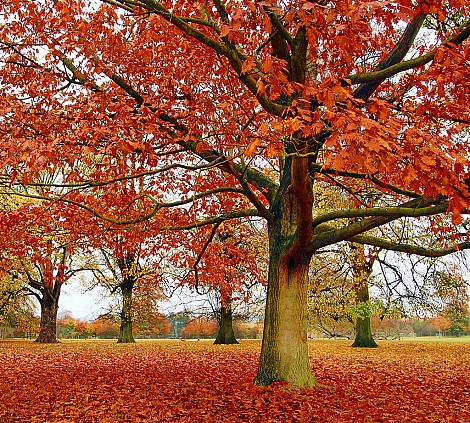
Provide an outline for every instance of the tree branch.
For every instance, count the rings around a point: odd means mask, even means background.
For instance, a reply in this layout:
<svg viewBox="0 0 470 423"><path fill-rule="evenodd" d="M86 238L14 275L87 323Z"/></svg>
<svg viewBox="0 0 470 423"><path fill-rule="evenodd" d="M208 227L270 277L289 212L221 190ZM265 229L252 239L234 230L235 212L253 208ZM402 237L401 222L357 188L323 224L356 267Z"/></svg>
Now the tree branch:
<svg viewBox="0 0 470 423"><path fill-rule="evenodd" d="M348 178L360 179L372 182L372 183L378 187L395 193L401 195L407 196L411 198L421 198L421 195L415 192L403 189L394 185L382 182L377 176L354 172L338 171L334 169L329 168L325 169L321 166L315 163L310 165L310 172L336 176Z"/></svg>
<svg viewBox="0 0 470 423"><path fill-rule="evenodd" d="M385 69L359 74L355 74L346 76L345 79L349 79L353 85L363 83L371 83L377 81L382 81L399 73L425 65L433 60L438 49L438 48L422 56L392 65ZM468 21L460 27L460 32L453 37L448 37L440 47L445 47L452 48L453 45L459 45L470 36L470 21Z"/></svg>
<svg viewBox="0 0 470 423"><path fill-rule="evenodd" d="M135 6L156 14L160 16L170 23L178 28L185 34L213 50L214 52L227 58L238 77L258 100L264 109L270 113L277 116L282 116L287 107L276 103L270 100L268 95L259 93L257 82L249 73L242 73L243 62L249 57L240 49L234 46L221 43L194 28L186 22L180 17L175 15L163 6L160 2L153 0L132 1L128 0L123 0L119 2L112 0L100 0L103 2L111 4L118 7L125 6Z"/></svg>
<svg viewBox="0 0 470 423"><path fill-rule="evenodd" d="M384 58L374 70L374 72L386 69L402 61L409 50L423 23L426 17L426 14L420 13L410 22L408 24L402 36L390 53ZM353 96L364 100L367 99L386 78L381 79L377 79L368 83L365 83L361 85L354 91Z"/></svg>
<svg viewBox="0 0 470 423"><path fill-rule="evenodd" d="M355 222L345 227L339 228L324 223L315 227L314 236L310 247L315 251L322 247L342 241L349 240L356 236L397 219L403 217L401 214L389 214L385 213L384 215L377 214L376 216L368 217L358 222ZM421 209L430 207L429 211L434 211L438 209L429 206L435 205L437 208L443 204L448 204L448 200L443 197L433 198L429 198L425 199L421 198L413 199L398 206L398 208L409 209Z"/></svg>
<svg viewBox="0 0 470 423"><path fill-rule="evenodd" d="M368 245L394 251L428 257L442 257L461 250L470 249L470 241L462 242L450 247L438 249L424 247L411 244L405 244L387 241L377 237L362 235L358 235L351 238L349 240L361 244Z"/></svg>
<svg viewBox="0 0 470 423"><path fill-rule="evenodd" d="M429 216L442 213L448 211L449 201L445 201L437 205L425 207L407 208L399 206L397 207L378 207L362 209L351 209L337 210L325 213L313 219L313 228L325 222L338 219L347 219L364 217L383 216L383 217L388 216L397 219L403 217L410 217Z"/></svg>
<svg viewBox="0 0 470 423"><path fill-rule="evenodd" d="M247 209L245 210L241 210L228 213L222 215L209 218L202 221L196 222L191 223L186 225L175 225L168 227L162 228L162 230L183 230L192 229L204 226L217 224L229 220L237 219L247 217L261 217L257 209Z"/></svg>
<svg viewBox="0 0 470 423"><path fill-rule="evenodd" d="M263 8L269 17L272 24L278 34L282 36L282 37L287 43L290 46L291 50L295 50L295 44L294 40L287 30L279 17L278 13L271 8L271 7L267 5L263 5Z"/></svg>
<svg viewBox="0 0 470 423"><path fill-rule="evenodd" d="M199 292L199 283L198 270L197 268L202 258L202 257L212 241L215 235L218 228L221 224L223 222L217 222L213 226L209 237L204 244L203 247L199 253L193 265L193 268L195 276L195 287L196 291L199 295L203 295L204 293Z"/></svg>

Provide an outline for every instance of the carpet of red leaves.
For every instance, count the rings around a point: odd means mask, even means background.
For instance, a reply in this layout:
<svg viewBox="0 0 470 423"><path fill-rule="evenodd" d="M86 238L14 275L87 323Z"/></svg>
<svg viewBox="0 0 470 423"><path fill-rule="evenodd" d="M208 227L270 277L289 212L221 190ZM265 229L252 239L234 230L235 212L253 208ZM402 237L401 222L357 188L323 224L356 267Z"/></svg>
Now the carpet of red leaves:
<svg viewBox="0 0 470 423"><path fill-rule="evenodd" d="M321 386L311 390L291 390L281 383L263 389L252 385L258 362L260 342L247 341L235 346L213 346L209 342L155 341L142 341L132 345L121 345L105 341L66 341L53 345L40 345L24 341L1 341L0 349L0 423L59 423L182 422L316 422L321 423L336 422L400 422L470 422L470 343L383 342L375 350L351 349L348 343L340 341L311 341L310 346L312 368Z"/></svg>

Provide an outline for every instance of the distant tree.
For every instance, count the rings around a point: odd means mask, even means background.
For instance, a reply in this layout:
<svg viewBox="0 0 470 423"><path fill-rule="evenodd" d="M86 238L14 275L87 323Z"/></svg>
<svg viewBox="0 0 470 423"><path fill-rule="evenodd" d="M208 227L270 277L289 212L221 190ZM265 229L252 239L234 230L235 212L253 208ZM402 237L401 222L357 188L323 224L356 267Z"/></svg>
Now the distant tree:
<svg viewBox="0 0 470 423"><path fill-rule="evenodd" d="M169 335L171 329L171 325L167 318L158 311L158 302L161 297L156 296L154 287L151 287L149 291L144 288L148 287L139 287L139 288L133 301L133 311L134 317L133 334L152 338Z"/></svg>
<svg viewBox="0 0 470 423"><path fill-rule="evenodd" d="M435 329L436 328L439 334L442 334L450 330L450 329L452 325L452 320L451 320L447 317L441 315L441 316L430 318L429 321L432 325Z"/></svg>
<svg viewBox="0 0 470 423"><path fill-rule="evenodd" d="M162 298L158 282L159 268L150 261L146 261L146 257L151 254L151 246L140 242L128 242L125 231L121 235L114 236L114 240L108 240L107 246L92 249L89 260L94 278L90 287L98 285L103 287L112 295L119 294L119 308L120 329L118 343L131 343L135 342L133 335L133 322L136 314L133 303L136 292L140 292L140 307L146 301L156 307L156 301Z"/></svg>
<svg viewBox="0 0 470 423"><path fill-rule="evenodd" d="M166 317L170 324L171 328L169 334L171 338L182 338L182 332L188 323L191 319L191 313L187 310L182 311L175 313L169 313Z"/></svg>
<svg viewBox="0 0 470 423"><path fill-rule="evenodd" d="M109 339L117 339L119 335L120 329L120 325L118 320L113 318L108 315L101 315L91 323L94 332L98 338Z"/></svg>
<svg viewBox="0 0 470 423"><path fill-rule="evenodd" d="M354 347L376 348L378 346L373 337L372 332L370 319L373 312L370 301L369 288L369 282L372 274L374 262L377 256L374 251L367 254L363 245L357 245L353 243L349 243L349 256L352 268L353 285L353 289L355 293L355 339L352 345Z"/></svg>
<svg viewBox="0 0 470 423"><path fill-rule="evenodd" d="M255 286L265 284L267 271L265 263L266 252L259 246L264 242L265 235L254 220L242 223L230 222L222 222L215 225L212 229L202 228L194 231L185 238L185 250L190 253L186 255L187 266L191 270L190 275L184 275L185 280L191 275L194 279L194 289L198 294L207 296L211 308L218 325L218 331L214 344L238 344L233 329L233 317L236 306L243 302L249 302ZM203 248L198 248L198 239L204 239ZM197 249L196 255L193 251L195 244Z"/></svg>
<svg viewBox="0 0 470 423"><path fill-rule="evenodd" d="M199 338L207 338L216 334L217 330L217 325L216 321L208 318L204 316L198 316L189 321L184 328L182 332L182 337Z"/></svg>
<svg viewBox="0 0 470 423"><path fill-rule="evenodd" d="M49 240L42 251L36 251L30 259L22 259L18 260L19 264L16 269L17 274L21 277L24 282L27 293L33 296L38 300L41 310L41 321L39 335L35 342L46 343L50 343L57 342L57 316L59 305L59 300L63 284L67 282L72 276L83 269L75 266L72 255L66 245L57 245L53 240Z"/></svg>
<svg viewBox="0 0 470 423"><path fill-rule="evenodd" d="M413 318L409 320L411 328L412 328L414 333L419 337L424 336L433 336L438 333L438 329L434 326L429 318Z"/></svg>

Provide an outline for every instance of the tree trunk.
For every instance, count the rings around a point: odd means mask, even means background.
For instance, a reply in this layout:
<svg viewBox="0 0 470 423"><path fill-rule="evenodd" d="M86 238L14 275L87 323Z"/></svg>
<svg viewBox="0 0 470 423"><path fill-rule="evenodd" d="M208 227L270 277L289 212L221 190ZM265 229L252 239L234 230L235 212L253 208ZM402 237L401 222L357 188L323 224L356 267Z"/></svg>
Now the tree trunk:
<svg viewBox="0 0 470 423"><path fill-rule="evenodd" d="M227 293L221 288L221 305L218 318L219 327L217 336L215 340L214 344L239 344L235 336L233 328L232 301L232 293Z"/></svg>
<svg viewBox="0 0 470 423"><path fill-rule="evenodd" d="M57 343L57 324L58 302L58 298L54 298L49 288L46 288L43 293L43 297L40 301L41 312L40 329L39 335L35 342L42 343Z"/></svg>
<svg viewBox="0 0 470 423"><path fill-rule="evenodd" d="M276 381L284 381L295 387L312 387L316 382L310 367L307 340L307 298L308 270L313 251L311 251L312 231L312 215L313 193L310 178L304 176L308 174L308 159L297 157L287 157L284 164L279 193L271 208L273 219L268 225L270 254L267 297L263 338L259 369L255 381L256 385L267 385Z"/></svg>
<svg viewBox="0 0 470 423"><path fill-rule="evenodd" d="M134 283L129 281L125 280L121 286L122 300L121 322L119 335L118 339L118 343L133 343L135 342L132 331L132 326L133 320L132 316L133 312L132 307L132 292Z"/></svg>
<svg viewBox="0 0 470 423"><path fill-rule="evenodd" d="M377 348L378 346L373 337L371 328L370 317L366 316L367 317L357 317L356 322L355 340L351 347ZM368 284L364 284L356 293L358 302L369 302L369 295Z"/></svg>
<svg viewBox="0 0 470 423"><path fill-rule="evenodd" d="M368 263L364 251L364 247L351 244L351 255L354 277L354 283L356 294L356 304L358 305L362 303L368 304L370 299L369 294L368 283L372 270L372 263ZM356 319L355 340L351 347L375 348L378 347L372 335L371 324L369 315L359 316Z"/></svg>

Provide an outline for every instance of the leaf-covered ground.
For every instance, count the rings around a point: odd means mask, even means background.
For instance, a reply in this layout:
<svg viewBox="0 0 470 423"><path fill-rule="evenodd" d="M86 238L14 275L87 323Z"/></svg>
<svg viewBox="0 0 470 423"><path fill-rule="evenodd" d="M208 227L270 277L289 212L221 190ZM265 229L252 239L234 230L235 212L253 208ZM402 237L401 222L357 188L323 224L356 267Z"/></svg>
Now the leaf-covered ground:
<svg viewBox="0 0 470 423"><path fill-rule="evenodd" d="M321 387L311 390L291 391L281 384L266 388L255 387L252 383L256 371L260 345L258 341L246 341L237 346L214 346L208 342L156 341L142 342L132 345L121 345L104 341L63 342L55 345L40 345L29 342L0 341L0 423L37 422L43 423L62 422L102 423L139 422L385 422L470 422L470 343L383 342L377 350L352 350L346 341L312 341L310 345L312 367Z"/></svg>

